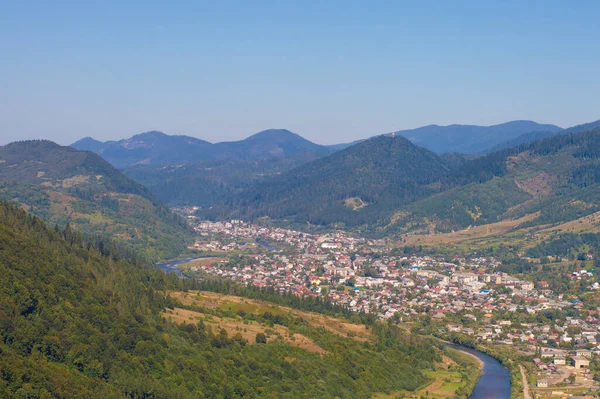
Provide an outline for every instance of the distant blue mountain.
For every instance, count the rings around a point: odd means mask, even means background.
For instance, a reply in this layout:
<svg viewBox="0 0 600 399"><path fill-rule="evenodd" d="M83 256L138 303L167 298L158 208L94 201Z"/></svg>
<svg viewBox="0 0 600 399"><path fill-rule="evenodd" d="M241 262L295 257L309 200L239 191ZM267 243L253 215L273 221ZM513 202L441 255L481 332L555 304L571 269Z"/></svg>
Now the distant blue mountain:
<svg viewBox="0 0 600 399"><path fill-rule="evenodd" d="M313 143L296 134L284 129L270 129L258 133L240 141L213 143L203 140L187 136L171 135L156 131L139 134L127 139L116 141L101 142L89 137L80 140L70 145L76 149L92 151L98 154L117 167L121 168L129 166L143 164L164 165L213 160L237 160L244 161L271 158L283 158L304 153L312 153L326 155L335 151L327 147Z"/></svg>
<svg viewBox="0 0 600 399"><path fill-rule="evenodd" d="M501 143L515 138L523 134L537 131L558 132L563 130L558 126L546 124L539 124L533 121L519 120L491 126L459 125L442 126L432 125L421 127L416 129L399 131L395 133L405 137L415 144L426 148L439 154L449 152L454 153L475 154L480 153Z"/></svg>
<svg viewBox="0 0 600 399"><path fill-rule="evenodd" d="M139 134L127 139L116 141L101 142L89 137L80 140L72 144L75 149L93 151L117 167L122 168L135 165L167 165L200 161L225 160L246 161L273 158L283 158L305 153L328 155L364 141L359 140L349 143L325 146L314 143L288 130L282 129L270 129L258 133L239 141L213 143L192 137L179 135L169 135L156 131ZM395 133L408 139L413 143L439 154L446 153L479 154L525 134L536 132L558 133L563 130L558 126L541 124L531 121L513 121L493 126L455 125L445 126L431 125L409 130L399 131Z"/></svg>
<svg viewBox="0 0 600 399"><path fill-rule="evenodd" d="M489 149L527 133L544 131L552 133L562 131L561 127L524 120L519 120L491 126L463 125L451 125L447 126L431 125L421 127L414 129L396 131L395 134L405 137L415 144L439 154L448 153L476 154L489 152ZM365 140L357 140L352 142L327 146L333 150L338 151L359 143ZM387 137L393 133L385 133Z"/></svg>
<svg viewBox="0 0 600 399"><path fill-rule="evenodd" d="M565 129L546 131L534 131L527 133L525 133L517 137L498 144L482 152L485 154L499 151L503 149L510 148L542 139L554 136L554 135L572 133L578 133L600 127L600 120L594 122L578 125Z"/></svg>

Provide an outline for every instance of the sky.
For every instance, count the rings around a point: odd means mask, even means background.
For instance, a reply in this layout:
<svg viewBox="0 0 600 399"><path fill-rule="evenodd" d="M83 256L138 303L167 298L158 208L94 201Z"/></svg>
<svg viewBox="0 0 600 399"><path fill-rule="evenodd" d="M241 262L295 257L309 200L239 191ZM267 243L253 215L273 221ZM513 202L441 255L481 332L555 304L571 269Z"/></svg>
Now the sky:
<svg viewBox="0 0 600 399"><path fill-rule="evenodd" d="M0 143L43 137L66 145L88 135L100 140L116 140L150 130L198 137L212 142L241 139L267 128L286 128L320 144L347 142L381 133L433 124L467 124L490 125L522 118L566 127L600 119L600 30L598 1L334 1L110 1L64 1L0 0Z"/></svg>

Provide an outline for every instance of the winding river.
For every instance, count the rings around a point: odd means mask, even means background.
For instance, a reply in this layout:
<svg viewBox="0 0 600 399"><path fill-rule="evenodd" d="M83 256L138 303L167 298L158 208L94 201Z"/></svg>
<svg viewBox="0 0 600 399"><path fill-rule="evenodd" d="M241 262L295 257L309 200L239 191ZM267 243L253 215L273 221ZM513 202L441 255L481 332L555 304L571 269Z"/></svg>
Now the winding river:
<svg viewBox="0 0 600 399"><path fill-rule="evenodd" d="M483 362L483 373L480 379L476 385L469 399L508 399L510 396L510 373L499 361L486 354L480 352L466 347L448 344L451 348L472 354Z"/></svg>
<svg viewBox="0 0 600 399"><path fill-rule="evenodd" d="M179 276L181 277L183 275L178 267L179 264L187 263L199 258L196 257L194 258L189 258L185 259L173 260L162 263L156 264L156 268L157 267L165 272L170 273L174 272Z"/></svg>

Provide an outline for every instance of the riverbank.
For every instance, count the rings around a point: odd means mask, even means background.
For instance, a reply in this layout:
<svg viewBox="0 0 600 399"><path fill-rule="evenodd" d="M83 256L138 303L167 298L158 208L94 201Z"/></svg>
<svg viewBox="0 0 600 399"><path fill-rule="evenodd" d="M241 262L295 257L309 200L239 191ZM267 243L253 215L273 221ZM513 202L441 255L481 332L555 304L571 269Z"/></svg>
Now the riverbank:
<svg viewBox="0 0 600 399"><path fill-rule="evenodd" d="M505 398L515 399L519 399L523 398L524 387L521 373L519 367L521 359L519 355L510 348L506 347L492 346L485 345L473 339L472 337L461 334L452 333L450 334L432 334L423 336L433 336L441 342L450 342L468 351L471 350L476 354L481 354L489 357L495 360L504 370L508 371L510 377L509 382L509 395ZM487 398L491 396L481 396L481 398Z"/></svg>
<svg viewBox="0 0 600 399"><path fill-rule="evenodd" d="M434 336L430 336L439 342L450 348L469 356L470 357L474 359L479 365L482 370L485 364L481 359L474 354L465 350L466 348L461 347L461 346L446 340Z"/></svg>
<svg viewBox="0 0 600 399"><path fill-rule="evenodd" d="M430 381L413 391L396 391L388 394L382 393L374 394L371 399L394 399L401 397L408 399L416 399L426 397L434 399L445 399L468 398L472 391L481 374L481 365L477 359L466 353L446 347L442 349L442 358L440 362L436 364L436 369L427 371L424 373Z"/></svg>
<svg viewBox="0 0 600 399"><path fill-rule="evenodd" d="M483 371L485 364L482 360L475 355L473 354L460 349L455 348L451 348L458 351L474 359L481 369Z"/></svg>

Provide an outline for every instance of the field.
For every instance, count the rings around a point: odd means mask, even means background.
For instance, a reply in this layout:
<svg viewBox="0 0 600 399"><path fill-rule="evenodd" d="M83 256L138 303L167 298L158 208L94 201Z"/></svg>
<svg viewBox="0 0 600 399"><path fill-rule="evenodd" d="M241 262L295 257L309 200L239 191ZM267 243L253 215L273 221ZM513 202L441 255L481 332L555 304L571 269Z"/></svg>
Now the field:
<svg viewBox="0 0 600 399"><path fill-rule="evenodd" d="M410 245L429 245L433 246L437 245L460 244L473 244L480 240L490 240L504 235L521 224L535 218L538 214L530 214L518 219L512 220L508 220L490 224L473 227L451 233L434 234L426 235L415 235L407 237L403 244Z"/></svg>
<svg viewBox="0 0 600 399"><path fill-rule="evenodd" d="M300 317L307 321L312 327L322 327L334 334L346 337L350 337L358 341L366 341L370 339L371 335L370 331L362 324L356 324L340 319L319 314L302 311L261 301L209 292L190 291L188 292L169 292L169 295L180 301L183 305L188 306L215 308L237 312L241 311L248 313L260 315L269 312L275 315L280 314L291 314L296 317Z"/></svg>
<svg viewBox="0 0 600 399"><path fill-rule="evenodd" d="M189 269L193 267L197 267L206 266L206 265L219 263L226 260L225 258L215 257L208 257L204 258L201 258L195 259L189 262L183 263L178 265L178 267L185 270L185 269Z"/></svg>
<svg viewBox="0 0 600 399"><path fill-rule="evenodd" d="M262 333L266 335L268 343L275 340L281 340L289 344L311 352L322 354L328 353L309 338L297 333L291 334L287 327L276 325L272 327L254 322L250 322L239 319L227 318L223 318L181 308L175 308L169 309L161 315L170 321L178 324L187 323L196 323L201 320L208 326L209 326L214 334L218 334L223 329L227 331L229 338L239 333L250 344L255 344L257 333Z"/></svg>
<svg viewBox="0 0 600 399"><path fill-rule="evenodd" d="M600 233L600 211L568 222L552 225L545 225L523 228L517 228L522 224L531 220L538 216L539 212L517 219L504 221L473 227L450 233L408 236L400 245L419 245L434 246L455 245L470 249L488 247L494 247L509 242L514 245L519 245L525 249L535 246L541 242L561 233Z"/></svg>

